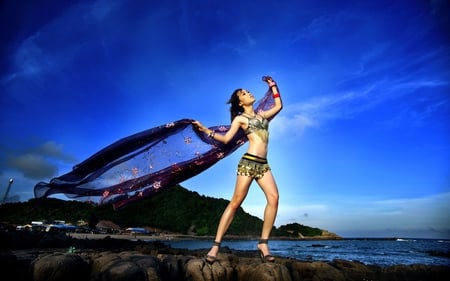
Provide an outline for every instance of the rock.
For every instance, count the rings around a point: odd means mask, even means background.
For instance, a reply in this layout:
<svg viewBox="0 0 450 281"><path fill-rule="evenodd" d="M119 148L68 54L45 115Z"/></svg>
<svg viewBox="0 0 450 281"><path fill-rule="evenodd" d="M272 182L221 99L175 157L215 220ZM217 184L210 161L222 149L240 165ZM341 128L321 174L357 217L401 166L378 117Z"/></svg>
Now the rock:
<svg viewBox="0 0 450 281"><path fill-rule="evenodd" d="M261 281L277 281L275 280L291 281L292 279L287 267L281 264L275 263L262 263L256 259L247 259L244 261L243 259L236 267L237 275L237 279L233 279L236 280Z"/></svg>
<svg viewBox="0 0 450 281"><path fill-rule="evenodd" d="M234 267L237 263L237 257L231 254L227 254L219 253L218 258L214 263L210 264L199 258L193 258L188 261L186 265L186 274L183 280L202 281L211 281L216 280L231 281L236 280L236 272Z"/></svg>
<svg viewBox="0 0 450 281"><path fill-rule="evenodd" d="M233 253L219 254L219 260L212 264L206 263L201 257L188 255L159 254L156 256L144 254L138 251L124 251L120 252L108 251L79 251L75 253L42 253L32 261L28 262L28 267L20 266L25 273L28 268L32 274L15 274L15 280L32 281L74 280L79 281L164 281L168 280L175 281L233 281L237 280L260 281L278 280L287 281L309 281L332 280L341 281L380 280L404 281L432 280L447 280L450 275L450 267L420 265L402 266L402 265L386 267L367 266L361 263L342 260L336 260L330 263L300 261L278 257L276 263L261 263L260 259L249 257L242 257ZM0 259L13 268L19 268L16 264L21 258L11 253L7 255L0 255ZM8 272L4 267L0 265L1 272Z"/></svg>
<svg viewBox="0 0 450 281"><path fill-rule="evenodd" d="M3 276L7 276L14 280L32 280L32 274L30 271L30 265L36 257L36 255L31 255L23 253L16 254L7 252L0 254L0 271Z"/></svg>
<svg viewBox="0 0 450 281"><path fill-rule="evenodd" d="M325 280L342 281L346 281L344 274L336 268L329 264L324 262L308 262L294 261L290 261L284 265L290 269L290 273L293 281L296 280Z"/></svg>
<svg viewBox="0 0 450 281"><path fill-rule="evenodd" d="M158 263L156 258L151 256L142 254L138 252L121 252L117 253L111 252L103 252L97 253L91 256L92 262L92 280L109 280L113 281L126 280L133 280L140 281L149 280L154 281L159 280L157 269Z"/></svg>
<svg viewBox="0 0 450 281"><path fill-rule="evenodd" d="M94 275L96 280L121 281L126 281L130 280L139 281L146 281L147 279L146 272L139 266L134 262L129 260L119 259L110 264L99 273Z"/></svg>
<svg viewBox="0 0 450 281"><path fill-rule="evenodd" d="M190 257L179 255L172 255L160 254L157 256L159 263L159 274L163 280L185 280L184 276L185 274L185 264Z"/></svg>
<svg viewBox="0 0 450 281"><path fill-rule="evenodd" d="M449 280L450 274L450 267L437 266L433 267L428 266L419 264L413 265L397 265L384 268L380 269L382 277L386 280L398 281L399 280L417 281L428 280Z"/></svg>
<svg viewBox="0 0 450 281"><path fill-rule="evenodd" d="M70 281L170 281L235 281L239 280L256 281L319 281L323 280L346 281L366 280L413 281L423 280L432 281L448 280L450 276L450 266L412 265L400 265L384 267L374 266L367 266L359 262L336 260L331 262L303 261L286 258L276 257L276 263L262 263L254 251L235 251L223 246L216 262L209 264L202 260L206 250L187 250L171 248L161 242L147 243L107 237L101 240L72 240L56 236L54 242L50 236L32 234L31 239L22 244L19 239L26 239L26 235L21 234L14 237L6 236L12 244L1 243L9 248L0 251L0 272L13 277L14 281L55 281L59 280ZM64 244L66 248L51 248ZM30 249L23 249L24 244L28 245ZM35 248L44 244L47 248Z"/></svg>
<svg viewBox="0 0 450 281"><path fill-rule="evenodd" d="M90 268L89 263L80 256L75 254L71 254L55 253L56 254L51 254L40 257L34 261L32 265L33 279L35 281L70 281L89 280Z"/></svg>
<svg viewBox="0 0 450 281"><path fill-rule="evenodd" d="M377 272L379 272L379 267L372 266L371 268L359 262L352 262L344 260L339 259L335 259L331 264L342 273L344 277L344 280L377 280Z"/></svg>

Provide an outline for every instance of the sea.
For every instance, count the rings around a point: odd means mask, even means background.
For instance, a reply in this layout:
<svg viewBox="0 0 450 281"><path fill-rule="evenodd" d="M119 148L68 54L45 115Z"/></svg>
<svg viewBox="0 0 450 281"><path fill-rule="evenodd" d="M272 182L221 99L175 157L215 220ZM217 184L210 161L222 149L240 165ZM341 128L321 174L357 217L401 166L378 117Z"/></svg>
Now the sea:
<svg viewBox="0 0 450 281"><path fill-rule="evenodd" d="M369 239L318 240L299 240L295 241L285 240L270 240L269 245L272 255L295 259L302 261L318 261L329 262L335 259L340 259L360 262L366 265L377 265L382 267L396 265L408 265L417 264L450 266L450 240L428 239L402 239L398 238L386 239L371 238ZM163 242L174 248L194 250L209 249L213 241L199 240L174 240ZM254 250L256 255L257 240L232 240L228 241L224 240L221 247L227 247L233 250L249 251Z"/></svg>

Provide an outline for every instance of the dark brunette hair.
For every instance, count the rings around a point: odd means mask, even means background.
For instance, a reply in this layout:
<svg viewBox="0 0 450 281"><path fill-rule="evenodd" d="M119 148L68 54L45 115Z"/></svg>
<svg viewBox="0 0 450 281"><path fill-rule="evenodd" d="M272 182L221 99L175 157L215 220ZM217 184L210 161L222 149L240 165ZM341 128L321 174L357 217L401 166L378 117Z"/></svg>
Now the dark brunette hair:
<svg viewBox="0 0 450 281"><path fill-rule="evenodd" d="M243 112L243 108L239 104L240 102L239 97L237 94L243 90L239 88L234 91L233 92L227 104L230 104L230 111L231 123L235 117Z"/></svg>

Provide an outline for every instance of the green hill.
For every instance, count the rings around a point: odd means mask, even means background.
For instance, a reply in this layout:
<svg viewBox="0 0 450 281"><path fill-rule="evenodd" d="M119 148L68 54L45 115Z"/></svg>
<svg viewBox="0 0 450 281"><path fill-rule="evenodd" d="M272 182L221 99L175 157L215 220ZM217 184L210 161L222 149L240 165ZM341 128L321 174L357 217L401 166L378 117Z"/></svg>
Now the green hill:
<svg viewBox="0 0 450 281"><path fill-rule="evenodd" d="M61 200L52 198L40 199L32 199L26 202L4 204L0 206L0 221L13 224L28 224L34 221L41 221L64 220L75 225L81 220L86 221L92 228L99 220L109 220L124 228L131 227L149 227L182 234L193 234L201 236L214 235L221 215L229 201L204 196L177 185L153 196L131 204L119 210L113 210L112 205L95 206L85 202ZM260 233L262 225L262 220L245 212L241 207L237 213L227 233L229 235L252 236L257 237ZM325 231L294 223L273 229L273 236L280 236L297 238L301 237L320 236Z"/></svg>

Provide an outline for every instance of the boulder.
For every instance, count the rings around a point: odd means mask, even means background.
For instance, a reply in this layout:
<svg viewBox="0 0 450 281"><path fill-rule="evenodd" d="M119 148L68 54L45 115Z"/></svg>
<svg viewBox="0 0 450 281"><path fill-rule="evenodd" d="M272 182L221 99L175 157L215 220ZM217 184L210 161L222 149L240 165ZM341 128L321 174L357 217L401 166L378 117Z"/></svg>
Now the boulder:
<svg viewBox="0 0 450 281"><path fill-rule="evenodd" d="M89 280L90 270L89 262L84 259L79 255L73 254L55 253L42 256L33 261L32 266L32 281L72 281Z"/></svg>
<svg viewBox="0 0 450 281"><path fill-rule="evenodd" d="M282 264L274 263L262 263L256 258L250 259L242 259L236 267L237 275L237 279L233 279L236 280L261 281L274 281L278 280L289 281L293 280L286 266Z"/></svg>
<svg viewBox="0 0 450 281"><path fill-rule="evenodd" d="M193 258L188 261L185 268L186 272L184 280L199 281L214 281L218 280L225 281L230 281L237 280L237 276L236 272L235 267L238 261L237 257L231 254L225 254L219 253L218 258L215 262L211 264L204 261L204 259L197 258Z"/></svg>

